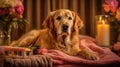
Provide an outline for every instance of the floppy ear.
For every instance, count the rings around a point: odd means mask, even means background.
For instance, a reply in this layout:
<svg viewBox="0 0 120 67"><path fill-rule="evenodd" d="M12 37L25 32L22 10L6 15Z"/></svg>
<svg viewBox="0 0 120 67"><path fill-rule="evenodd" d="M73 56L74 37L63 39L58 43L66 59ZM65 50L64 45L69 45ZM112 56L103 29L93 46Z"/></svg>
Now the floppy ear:
<svg viewBox="0 0 120 67"><path fill-rule="evenodd" d="M45 21L44 19L42 26L44 27L42 28L47 28L51 30L53 29L53 24L54 20L53 22L53 16L51 12L47 17L46 19L45 17Z"/></svg>
<svg viewBox="0 0 120 67"><path fill-rule="evenodd" d="M74 27L73 27L75 31L79 30L80 29L84 26L83 22L80 18L77 13L73 12L74 18Z"/></svg>

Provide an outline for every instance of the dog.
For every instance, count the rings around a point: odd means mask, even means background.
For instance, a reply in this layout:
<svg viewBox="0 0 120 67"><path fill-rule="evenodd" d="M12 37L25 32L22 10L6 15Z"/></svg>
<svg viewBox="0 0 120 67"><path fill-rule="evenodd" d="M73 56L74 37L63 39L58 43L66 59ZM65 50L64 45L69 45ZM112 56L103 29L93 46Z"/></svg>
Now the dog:
<svg viewBox="0 0 120 67"><path fill-rule="evenodd" d="M87 50L86 50L82 48L84 47L80 46L79 39L79 28L80 30L83 26L84 25L82 21L78 15L74 12L67 9L61 9L51 12L43 22L43 29L41 30L32 30L31 32L27 33L24 35L22 37L12 44L13 45L17 44L17 46L19 46L23 47L31 45L31 43L34 45L40 46L42 48L51 49L55 49L60 50L69 55L75 56L79 56L83 58L93 60L97 60L98 58L95 54Z"/></svg>

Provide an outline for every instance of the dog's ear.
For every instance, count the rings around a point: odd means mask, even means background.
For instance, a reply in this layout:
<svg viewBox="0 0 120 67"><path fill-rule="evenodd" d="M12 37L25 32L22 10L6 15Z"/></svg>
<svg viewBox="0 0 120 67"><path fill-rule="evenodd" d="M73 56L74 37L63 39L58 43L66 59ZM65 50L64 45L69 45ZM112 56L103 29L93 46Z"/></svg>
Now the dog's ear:
<svg viewBox="0 0 120 67"><path fill-rule="evenodd" d="M53 13L52 12L50 13L49 14L45 19L43 22L42 26L44 27L42 28L47 28L52 30L53 28L53 21L54 23L53 18Z"/></svg>
<svg viewBox="0 0 120 67"><path fill-rule="evenodd" d="M80 18L77 13L73 12L74 20L74 26L73 24L74 28L73 26L74 30L76 30L76 31L80 29L84 26L83 22Z"/></svg>

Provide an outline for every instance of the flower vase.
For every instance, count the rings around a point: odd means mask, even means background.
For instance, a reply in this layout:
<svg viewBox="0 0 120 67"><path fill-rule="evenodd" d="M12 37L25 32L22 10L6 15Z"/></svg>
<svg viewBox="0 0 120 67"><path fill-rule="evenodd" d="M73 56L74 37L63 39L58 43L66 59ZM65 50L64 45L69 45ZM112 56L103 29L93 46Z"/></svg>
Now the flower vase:
<svg viewBox="0 0 120 67"><path fill-rule="evenodd" d="M7 34L2 33L4 32L0 32L0 46L8 46L10 44L11 40L11 28L10 28L7 33Z"/></svg>
<svg viewBox="0 0 120 67"><path fill-rule="evenodd" d="M0 46L5 46L9 45L11 40L10 39L10 35L9 34L7 35L1 34L0 37Z"/></svg>
<svg viewBox="0 0 120 67"><path fill-rule="evenodd" d="M120 40L119 36L120 38L120 36L117 29L111 28L110 31L110 39L111 43L109 44L113 45L119 40ZM112 26L112 25L111 24L111 26Z"/></svg>

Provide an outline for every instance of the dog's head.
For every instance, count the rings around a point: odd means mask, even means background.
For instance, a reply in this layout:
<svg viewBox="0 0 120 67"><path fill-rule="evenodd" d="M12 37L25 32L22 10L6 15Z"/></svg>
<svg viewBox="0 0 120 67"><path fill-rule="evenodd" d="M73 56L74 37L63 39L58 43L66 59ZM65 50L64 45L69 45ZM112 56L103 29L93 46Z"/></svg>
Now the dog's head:
<svg viewBox="0 0 120 67"><path fill-rule="evenodd" d="M51 31L53 32L53 31L58 35L71 35L73 31L74 32L78 32L78 31L83 25L83 23L80 18L77 14L77 13L74 12L66 9L59 9L61 10L57 10L55 11L50 13L47 17L43 23L43 27L46 28L47 28Z"/></svg>

